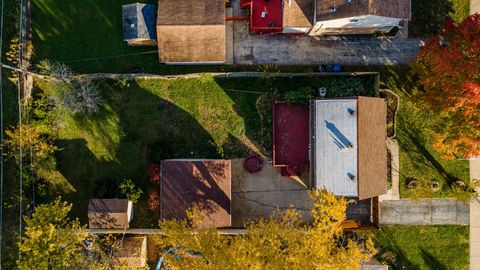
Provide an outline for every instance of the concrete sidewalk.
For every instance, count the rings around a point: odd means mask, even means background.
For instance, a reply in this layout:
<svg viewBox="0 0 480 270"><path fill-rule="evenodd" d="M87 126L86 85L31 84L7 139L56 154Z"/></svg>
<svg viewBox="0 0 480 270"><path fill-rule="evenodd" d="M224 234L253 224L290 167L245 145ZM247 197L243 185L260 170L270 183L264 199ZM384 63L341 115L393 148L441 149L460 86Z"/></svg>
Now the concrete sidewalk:
<svg viewBox="0 0 480 270"><path fill-rule="evenodd" d="M439 225L448 224L469 225L469 204L464 202L451 199L430 199L416 200L402 199L400 200L394 200L384 201L380 203L381 211L380 224L387 224L414 225Z"/></svg>
<svg viewBox="0 0 480 270"><path fill-rule="evenodd" d="M470 202L470 270L480 270L480 198L478 197ZM470 161L470 179L480 179L480 158Z"/></svg>

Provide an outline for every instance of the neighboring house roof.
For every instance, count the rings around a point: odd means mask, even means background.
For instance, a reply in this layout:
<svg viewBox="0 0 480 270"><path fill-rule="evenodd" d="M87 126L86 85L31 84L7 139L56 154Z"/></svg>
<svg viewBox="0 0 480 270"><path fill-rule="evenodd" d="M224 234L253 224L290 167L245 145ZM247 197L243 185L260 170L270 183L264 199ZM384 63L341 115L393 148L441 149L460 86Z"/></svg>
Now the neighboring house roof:
<svg viewBox="0 0 480 270"><path fill-rule="evenodd" d="M122 5L123 25L123 40L140 39L150 39L155 40L156 38L155 20L156 14L156 9L155 5L150 4L132 3L134 4Z"/></svg>
<svg viewBox="0 0 480 270"><path fill-rule="evenodd" d="M184 0L180 1L176 0L160 0L158 5L157 20L157 30L159 57L160 62L174 62L178 63L201 62L207 63L212 62L225 62L226 56L225 10L225 4L224 0Z"/></svg>
<svg viewBox="0 0 480 270"><path fill-rule="evenodd" d="M322 21L366 15L372 15L397 18L406 19L410 19L410 0L351 0L350 2L343 0L332 0L328 1L317 1L316 14L316 21Z"/></svg>
<svg viewBox="0 0 480 270"><path fill-rule="evenodd" d="M312 165L313 186L317 188L325 187L331 192L337 195L351 197L357 197L361 199L371 198L386 193L387 170L386 129L386 105L383 99L377 98L359 97L350 99L326 99L314 100L311 105L312 123Z"/></svg>
<svg viewBox="0 0 480 270"><path fill-rule="evenodd" d="M186 218L186 211L191 208L196 207L199 209L203 219L199 226L202 227L231 227L231 164L230 160L165 160L161 162L161 195L160 214L162 219L177 219L181 220Z"/></svg>
<svg viewBox="0 0 480 270"><path fill-rule="evenodd" d="M113 253L113 258L114 266L118 267L122 267L130 269L145 267L147 264L147 236L127 236L122 239L121 244Z"/></svg>
<svg viewBox="0 0 480 270"><path fill-rule="evenodd" d="M132 217L132 202L126 199L89 199L88 212L89 228L129 228L129 223Z"/></svg>
<svg viewBox="0 0 480 270"><path fill-rule="evenodd" d="M284 0L283 7L283 27L310 27L313 25L314 9L314 0Z"/></svg>

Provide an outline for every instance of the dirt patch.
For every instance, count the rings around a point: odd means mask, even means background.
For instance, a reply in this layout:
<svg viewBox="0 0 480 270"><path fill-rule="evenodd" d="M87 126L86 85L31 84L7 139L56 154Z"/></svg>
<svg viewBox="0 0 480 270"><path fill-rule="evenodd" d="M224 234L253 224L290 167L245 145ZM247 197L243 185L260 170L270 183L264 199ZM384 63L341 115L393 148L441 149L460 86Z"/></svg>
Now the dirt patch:
<svg viewBox="0 0 480 270"><path fill-rule="evenodd" d="M387 134L388 138L394 138L396 135L396 115L398 110L399 104L399 98L395 93L390 90L385 89L381 89L379 95L380 93L380 97L385 99L387 104Z"/></svg>

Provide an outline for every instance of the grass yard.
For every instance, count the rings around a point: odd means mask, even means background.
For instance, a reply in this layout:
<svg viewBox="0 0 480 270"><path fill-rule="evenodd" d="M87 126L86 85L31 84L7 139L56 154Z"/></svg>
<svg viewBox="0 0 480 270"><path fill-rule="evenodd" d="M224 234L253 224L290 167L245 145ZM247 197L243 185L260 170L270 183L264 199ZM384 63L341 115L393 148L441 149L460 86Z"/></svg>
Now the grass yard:
<svg viewBox="0 0 480 270"><path fill-rule="evenodd" d="M271 102L275 96L283 92L304 86L319 87L343 80L342 86L328 94L338 96L349 96L358 94L375 95L373 88L374 78L370 76L338 79L323 77L277 78L216 78L205 76L200 78L184 79L166 79L101 82L104 105L100 112L91 116L75 116L64 113L58 120L58 145L62 150L57 153L57 171L48 176L58 194L64 194L66 199L74 203L73 214L85 222L88 199L96 197L114 197L118 192L118 183L125 178L132 179L146 194L149 188L153 188L148 179L147 170L148 163L173 158L228 158L245 156L252 150L269 155L271 150ZM157 216L151 214L147 207L147 195L138 204L134 226L148 227L157 225ZM50 95L56 88L43 81L36 81L37 87ZM352 89L360 91L353 94Z"/></svg>
<svg viewBox="0 0 480 270"><path fill-rule="evenodd" d="M446 19L452 19L456 22L460 22L469 15L469 8L470 0L412 0L411 4L412 6L412 19L410 23L410 27L409 32L411 36L419 37L428 36L437 33Z"/></svg>
<svg viewBox="0 0 480 270"><path fill-rule="evenodd" d="M440 270L453 269L463 270L468 269L469 261L469 226L446 225L430 226L411 226L391 225L389 226L382 226L380 230L373 232L373 237L380 254L376 256L382 261L387 261L390 266L394 269L407 269L411 270L430 269Z"/></svg>
<svg viewBox="0 0 480 270"><path fill-rule="evenodd" d="M137 2L132 0L67 0L63 1L49 0L33 0L31 4L31 16L34 51L33 64L44 59L61 61L69 66L78 73L106 72L119 73L142 72L160 74L181 74L201 72L238 71L256 71L263 67L253 66L211 65L203 66L199 65L187 66L170 66L159 63L157 47L129 47L122 39L122 5ZM314 71L315 67L307 66L284 66L281 70L296 72ZM141 3L157 3L157 0L148 0Z"/></svg>
<svg viewBox="0 0 480 270"><path fill-rule="evenodd" d="M406 66L398 66L396 67L377 67L361 68L362 71L368 70L369 71L375 70L380 71L380 77L381 81L380 88L389 89L398 94L400 99L400 106L397 115L397 134L396 138L400 147L400 196L404 198L452 197L463 199L466 197L466 193L455 193L451 190L450 185L453 181L459 180L469 183L469 163L465 160L447 160L442 158L441 154L437 152L433 149L430 137L432 133L431 127L439 123L440 119L433 112L420 102L420 98L417 96L419 89ZM438 181L442 189L438 192L434 192L428 187L424 187L433 181ZM407 189L406 181L413 179L423 185L415 189Z"/></svg>

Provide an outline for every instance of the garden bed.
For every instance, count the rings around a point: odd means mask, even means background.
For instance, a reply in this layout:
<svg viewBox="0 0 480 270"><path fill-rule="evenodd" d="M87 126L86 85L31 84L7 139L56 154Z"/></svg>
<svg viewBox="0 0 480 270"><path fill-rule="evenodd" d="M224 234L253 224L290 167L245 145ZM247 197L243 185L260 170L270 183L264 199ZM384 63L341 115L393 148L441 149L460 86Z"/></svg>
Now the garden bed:
<svg viewBox="0 0 480 270"><path fill-rule="evenodd" d="M399 97L393 92L389 90L382 89L379 93L381 98L385 98L387 105L387 134L388 138L394 138L396 135L396 117L399 105Z"/></svg>

